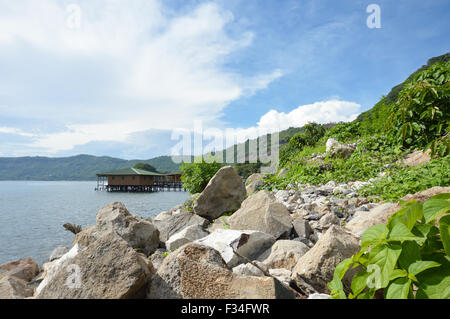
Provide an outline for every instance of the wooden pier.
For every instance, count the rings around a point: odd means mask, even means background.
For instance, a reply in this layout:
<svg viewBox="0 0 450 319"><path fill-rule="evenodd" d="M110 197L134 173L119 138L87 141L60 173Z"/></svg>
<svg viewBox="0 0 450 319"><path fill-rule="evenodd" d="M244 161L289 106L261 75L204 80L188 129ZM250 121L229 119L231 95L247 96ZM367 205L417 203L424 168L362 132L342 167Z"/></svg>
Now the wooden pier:
<svg viewBox="0 0 450 319"><path fill-rule="evenodd" d="M96 191L119 192L135 192L140 193L164 191L186 191L181 180L181 174L177 173L166 173L166 174L147 171L133 168L123 169L107 173L103 173L97 174L97 184Z"/></svg>

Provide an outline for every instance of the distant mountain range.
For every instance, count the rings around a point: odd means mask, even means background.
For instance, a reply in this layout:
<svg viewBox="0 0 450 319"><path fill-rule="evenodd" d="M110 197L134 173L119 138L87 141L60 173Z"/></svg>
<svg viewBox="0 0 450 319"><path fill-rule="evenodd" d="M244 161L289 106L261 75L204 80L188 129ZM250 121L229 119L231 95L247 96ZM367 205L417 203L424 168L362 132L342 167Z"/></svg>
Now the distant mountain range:
<svg viewBox="0 0 450 319"><path fill-rule="evenodd" d="M47 181L70 180L95 180L97 173L105 172L123 168L128 168L133 166L137 163L147 163L151 165L161 172L174 172L179 171L180 164L173 162L170 156L161 156L146 160L127 160L105 156L101 157L86 155L78 155L76 156L60 158L38 157L0 157L0 180L38 180ZM413 78L415 74L427 68L431 65L440 61L444 62L450 60L450 52L446 54L432 58L424 65L411 75L402 83L392 88L388 95L368 111L362 113L358 116L357 120L369 125L376 123L378 118L385 117L388 111L388 104L396 100L399 93L405 82ZM279 146L286 144L292 136L304 130L304 128L291 128L280 132L279 139ZM245 160L253 155L248 147L249 139L245 143ZM223 158L226 158L226 153L231 151L237 154L237 144L223 151ZM260 143L259 148L268 146L264 143ZM238 161L236 155L234 161ZM269 144L271 139L267 139ZM332 126L333 122L328 125Z"/></svg>
<svg viewBox="0 0 450 319"><path fill-rule="evenodd" d="M127 160L104 156L100 157L88 155L77 155L77 156L57 158L41 157L0 157L0 180L39 180L44 181L73 180L77 181L86 180L95 180L97 173L105 172L118 169L131 167L138 163L147 163L151 165L161 172L172 172L179 171L180 164L174 163L170 156L162 156L146 160Z"/></svg>

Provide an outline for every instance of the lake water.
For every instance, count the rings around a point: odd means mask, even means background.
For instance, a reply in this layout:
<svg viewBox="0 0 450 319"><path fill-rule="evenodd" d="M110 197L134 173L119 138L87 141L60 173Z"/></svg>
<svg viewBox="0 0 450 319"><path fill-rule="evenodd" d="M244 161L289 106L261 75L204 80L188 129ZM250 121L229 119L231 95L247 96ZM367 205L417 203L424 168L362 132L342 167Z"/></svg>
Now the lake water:
<svg viewBox="0 0 450 319"><path fill-rule="evenodd" d="M96 214L100 208L112 202L118 201L123 203L131 213L141 217L153 217L162 211L167 210L178 204L182 204L189 196L188 192L127 193L110 193L103 191L94 191L97 182L49 182L27 181L0 181L0 264L26 257L33 257L39 265L47 261L51 251L59 245L70 246L74 236L71 232L65 230L62 225L67 222L80 225L84 227L95 224Z"/></svg>

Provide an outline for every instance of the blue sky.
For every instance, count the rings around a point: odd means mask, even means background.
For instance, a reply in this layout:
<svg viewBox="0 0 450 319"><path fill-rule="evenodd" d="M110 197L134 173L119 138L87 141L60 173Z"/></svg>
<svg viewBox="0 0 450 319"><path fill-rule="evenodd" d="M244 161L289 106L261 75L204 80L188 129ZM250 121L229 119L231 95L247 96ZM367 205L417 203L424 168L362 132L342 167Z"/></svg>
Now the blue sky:
<svg viewBox="0 0 450 319"><path fill-rule="evenodd" d="M126 158L147 158L170 153L170 148L177 142L171 139L172 128L191 130L199 119L203 127L221 130L232 128L249 135L264 131L303 125L309 121L324 122L352 120L361 112L370 108L395 85L401 82L430 58L450 51L449 23L450 19L450 2L446 0L421 1L415 0L366 1L360 0L286 0L280 1L248 0L192 1L165 0L101 1L0 0L0 156L67 156L79 154L105 155ZM381 28L368 29L366 7L376 3L381 9Z"/></svg>

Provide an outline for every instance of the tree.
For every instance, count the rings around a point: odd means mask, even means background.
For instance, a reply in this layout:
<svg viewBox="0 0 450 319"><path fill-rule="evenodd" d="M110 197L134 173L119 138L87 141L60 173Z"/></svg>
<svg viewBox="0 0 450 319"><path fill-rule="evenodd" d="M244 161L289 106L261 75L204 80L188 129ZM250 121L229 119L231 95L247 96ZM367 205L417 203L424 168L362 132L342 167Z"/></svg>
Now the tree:
<svg viewBox="0 0 450 319"><path fill-rule="evenodd" d="M389 118L392 132L396 136L399 143L406 148L423 148L424 150L431 148L433 154L438 154L443 157L450 152L449 126L450 124L450 62L444 63L436 63L426 70L417 74L414 79L406 84L400 93L399 97Z"/></svg>
<svg viewBox="0 0 450 319"><path fill-rule="evenodd" d="M202 192L208 183L209 181L222 166L222 164L216 162L210 163L205 162L202 158L202 162L196 163L183 163L180 168L182 174L182 178L183 186L192 194Z"/></svg>
<svg viewBox="0 0 450 319"><path fill-rule="evenodd" d="M149 164L145 163L136 163L133 168L147 171L152 172L157 172L156 168Z"/></svg>

